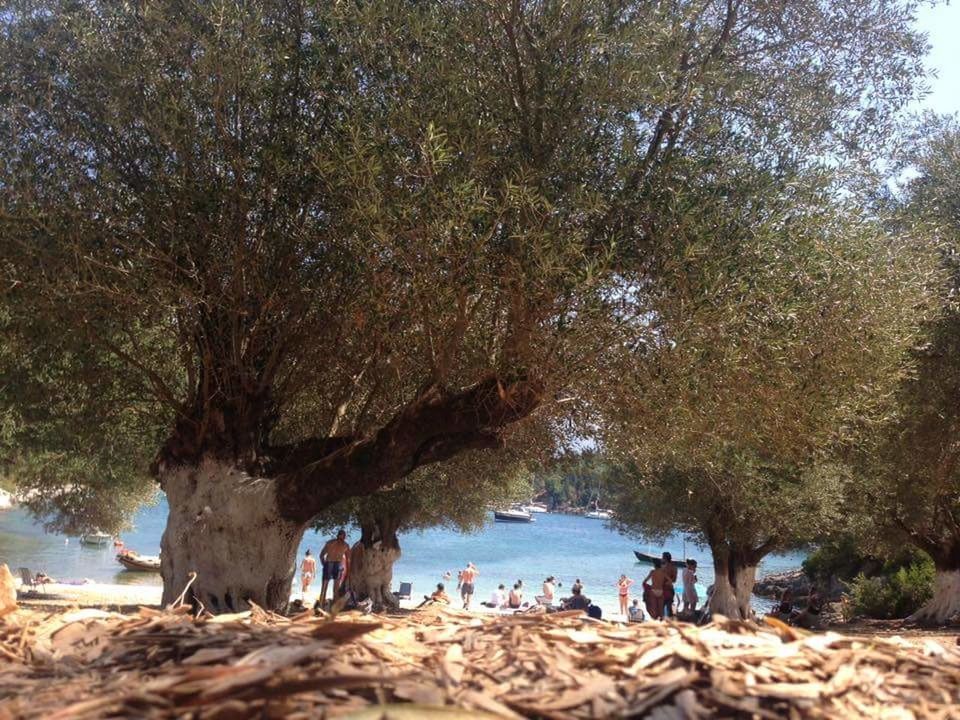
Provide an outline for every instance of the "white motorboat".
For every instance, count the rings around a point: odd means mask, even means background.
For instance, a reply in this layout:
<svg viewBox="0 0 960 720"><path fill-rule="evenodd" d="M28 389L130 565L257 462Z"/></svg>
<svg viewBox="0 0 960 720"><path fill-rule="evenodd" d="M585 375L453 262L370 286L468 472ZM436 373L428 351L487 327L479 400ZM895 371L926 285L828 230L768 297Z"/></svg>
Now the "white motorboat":
<svg viewBox="0 0 960 720"><path fill-rule="evenodd" d="M611 511L607 510L599 509L595 509L585 513L584 517L592 519L599 519L604 520L611 519L612 515Z"/></svg>
<svg viewBox="0 0 960 720"><path fill-rule="evenodd" d="M502 522L513 522L517 523L524 522L533 522L532 514L525 509L521 508L509 508L511 509L497 510L494 511L495 521Z"/></svg>
<svg viewBox="0 0 960 720"><path fill-rule="evenodd" d="M545 505L537 503L530 503L524 506L524 508L527 512L534 513L547 513L548 509Z"/></svg>
<svg viewBox="0 0 960 720"><path fill-rule="evenodd" d="M82 535L79 541L81 545L93 547L102 547L110 544L112 537L105 533L97 531L93 533Z"/></svg>

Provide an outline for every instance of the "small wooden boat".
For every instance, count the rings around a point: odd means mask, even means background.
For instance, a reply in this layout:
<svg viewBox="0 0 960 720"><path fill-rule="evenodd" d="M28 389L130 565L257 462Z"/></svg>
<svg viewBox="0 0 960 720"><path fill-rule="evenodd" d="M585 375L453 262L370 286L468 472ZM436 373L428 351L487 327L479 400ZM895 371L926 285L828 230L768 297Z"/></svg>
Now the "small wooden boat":
<svg viewBox="0 0 960 720"><path fill-rule="evenodd" d="M98 532L82 535L79 541L81 545L93 547L102 547L107 545L112 541L112 537L104 532Z"/></svg>
<svg viewBox="0 0 960 720"><path fill-rule="evenodd" d="M655 560L662 560L661 557L645 553L635 549L634 553L638 561L646 564L653 565ZM675 559L670 562L678 568L682 568L686 566L686 561L684 560Z"/></svg>
<svg viewBox="0 0 960 720"><path fill-rule="evenodd" d="M126 551L119 553L116 557L117 561L128 570L142 572L160 572L160 560L159 556L151 556L141 555L133 551Z"/></svg>
<svg viewBox="0 0 960 720"><path fill-rule="evenodd" d="M495 521L502 522L519 522L528 523L533 521L533 517L531 513L523 509L512 508L505 510L495 510L494 515Z"/></svg>

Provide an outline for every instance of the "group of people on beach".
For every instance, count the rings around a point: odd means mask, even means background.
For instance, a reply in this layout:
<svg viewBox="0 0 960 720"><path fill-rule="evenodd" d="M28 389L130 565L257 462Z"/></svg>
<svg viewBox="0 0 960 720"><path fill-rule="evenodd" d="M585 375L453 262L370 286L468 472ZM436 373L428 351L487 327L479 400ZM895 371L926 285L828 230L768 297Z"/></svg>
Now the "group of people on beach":
<svg viewBox="0 0 960 720"><path fill-rule="evenodd" d="M658 620L676 615L679 610L684 613L695 613L699 600L696 587L697 579L697 560L686 558L681 578L682 586L682 609L677 601L676 588L678 577L678 563L673 562L671 552L664 552L661 558L653 560L653 568L642 581L643 595L643 603L650 618ZM639 605L638 601L634 600L633 606L629 606L629 588L635 583L624 574L618 582L620 611L632 620L638 615Z"/></svg>
<svg viewBox="0 0 960 720"><path fill-rule="evenodd" d="M623 574L616 583L620 613L631 621L641 621L647 617L657 620L676 615L681 610L675 588L678 582L678 564L672 560L671 552L664 552L661 558L652 560L654 567L641 582L643 608L638 598L631 601L630 592L635 581ZM534 596L533 602L526 599L523 579L516 580L508 590L505 584L500 583L483 606L491 609L520 611L542 606L549 610L570 609L589 611L594 604L584 594L582 581L577 578L568 597L558 600L557 593L562 584L553 576L547 576L543 582L540 594ZM345 531L341 529L336 536L325 544L319 554L322 582L318 602L322 607L330 588L335 598L342 590L349 574L350 550ZM682 613L695 613L699 601L696 587L697 579L697 560L686 559L680 580L682 584ZM472 561L457 573L457 589L464 610L469 610L476 590L476 581L481 572ZM301 563L302 593L306 593L317 574L317 561L308 548ZM444 582L439 582L433 593L424 596L424 603L453 604ZM443 580L452 581L453 574L447 570Z"/></svg>
<svg viewBox="0 0 960 720"><path fill-rule="evenodd" d="M587 610L591 603L583 594L583 584L578 578L571 589L571 596L557 602L557 588L561 585L554 576L549 576L543 581L541 594L535 595L533 603L526 599L524 580L518 579L509 590L503 582L493 591L489 600L481 603L483 607L496 610L507 610L522 611L540 607L555 609L574 609ZM465 568L457 573L457 586L462 602L463 609L469 610L475 591L475 581L480 572L473 562L468 562ZM445 604L452 604L444 582L439 582L433 593L424 596L422 605L430 603ZM448 571L443 575L445 580L453 579L452 573Z"/></svg>
<svg viewBox="0 0 960 720"><path fill-rule="evenodd" d="M685 559L682 577L682 610L677 600L675 588L678 578L678 564L673 562L671 553L664 552L662 558L653 559L653 568L641 583L643 604L649 617L658 620L676 615L680 612L687 614L695 614L699 599L696 587L697 579L697 560ZM630 600L630 589L635 583L623 573L617 583L620 613L628 617L629 621L636 622L644 620L644 614L638 599Z"/></svg>

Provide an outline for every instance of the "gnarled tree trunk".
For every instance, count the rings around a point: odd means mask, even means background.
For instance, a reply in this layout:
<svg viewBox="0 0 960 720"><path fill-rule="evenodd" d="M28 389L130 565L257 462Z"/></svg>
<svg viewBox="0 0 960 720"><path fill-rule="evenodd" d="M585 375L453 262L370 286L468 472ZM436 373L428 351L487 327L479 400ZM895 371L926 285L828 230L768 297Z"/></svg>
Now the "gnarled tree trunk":
<svg viewBox="0 0 960 720"><path fill-rule="evenodd" d="M960 615L960 541L955 541L939 547L927 547L927 552L933 557L936 570L932 597L925 605L908 618L909 621L933 625L941 625Z"/></svg>
<svg viewBox="0 0 960 720"><path fill-rule="evenodd" d="M718 614L734 619L748 619L752 618L751 598L756 576L756 567L758 560L753 551L731 547L725 543L711 544L715 574L714 587L710 602L711 613Z"/></svg>
<svg viewBox="0 0 960 720"><path fill-rule="evenodd" d="M283 517L276 500L275 480L253 477L231 464L208 458L196 466L180 466L162 475L161 480L169 505L169 515L161 543L161 573L164 581L163 604L168 604L177 599L188 585L191 573L197 573L185 599L212 612L238 611L249 608L249 602L275 610L284 610L289 600L298 546L305 529L305 523Z"/></svg>
<svg viewBox="0 0 960 720"><path fill-rule="evenodd" d="M346 498L365 496L389 486L425 464L442 461L468 449L497 448L502 444L499 429L528 415L540 402L542 387L524 378L506 384L492 376L456 392L434 385L427 388L374 433L360 437L317 437L284 447L269 446L266 441L273 423L268 396L244 397L212 407L198 399L194 419L182 415L153 466L171 510L162 541L161 572L164 580L163 603L173 602L184 590L193 572L197 575L185 599L212 612L242 610L252 602L274 611L284 611L289 601L297 549L304 530L322 510ZM382 605L391 603L392 565L400 555L395 526L384 525L379 536L362 538L351 575L355 589Z"/></svg>
<svg viewBox="0 0 960 720"><path fill-rule="evenodd" d="M388 517L361 523L361 538L352 549L347 585L358 600L370 598L376 611L386 607L395 608L398 603L392 592L393 566L401 556L401 552L395 524Z"/></svg>

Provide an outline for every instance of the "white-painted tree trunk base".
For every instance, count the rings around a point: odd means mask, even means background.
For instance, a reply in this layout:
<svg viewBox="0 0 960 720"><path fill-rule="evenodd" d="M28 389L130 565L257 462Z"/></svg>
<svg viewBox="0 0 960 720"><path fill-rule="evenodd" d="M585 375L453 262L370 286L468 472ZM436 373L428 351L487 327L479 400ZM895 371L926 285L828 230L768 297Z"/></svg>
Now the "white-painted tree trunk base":
<svg viewBox="0 0 960 720"><path fill-rule="evenodd" d="M735 593L740 615L740 619L753 619L753 610L751 604L751 599L756 580L756 566L747 566L740 569L736 575L736 582Z"/></svg>
<svg viewBox="0 0 960 720"><path fill-rule="evenodd" d="M908 621L924 624L945 624L960 613L960 570L941 571L937 570L934 581L934 590L932 598L919 610L908 618Z"/></svg>
<svg viewBox="0 0 960 720"><path fill-rule="evenodd" d="M712 614L725 616L731 619L742 620L752 618L752 611L750 599L755 580L756 566L747 566L738 570L735 574L736 585L732 585L727 575L717 573L709 606Z"/></svg>
<svg viewBox="0 0 960 720"><path fill-rule="evenodd" d="M277 507L274 480L251 477L232 465L208 459L198 466L173 468L160 478L171 509L161 543L161 572L164 582L163 605L176 601L187 585L192 571L197 575L185 600L196 600L213 613L246 610L251 602L274 611L283 611L288 604L295 567L296 553L305 525L282 518Z"/></svg>
<svg viewBox="0 0 960 720"><path fill-rule="evenodd" d="M369 548L359 542L352 547L350 569L347 581L348 587L358 599L371 598L375 610L387 607L395 608L398 604L392 592L393 566L401 556L401 552L398 548L386 547L380 542L376 542Z"/></svg>
<svg viewBox="0 0 960 720"><path fill-rule="evenodd" d="M739 606L736 596L728 578L724 575L717 575L715 581L709 605L712 615L721 615L735 619L739 619Z"/></svg>

